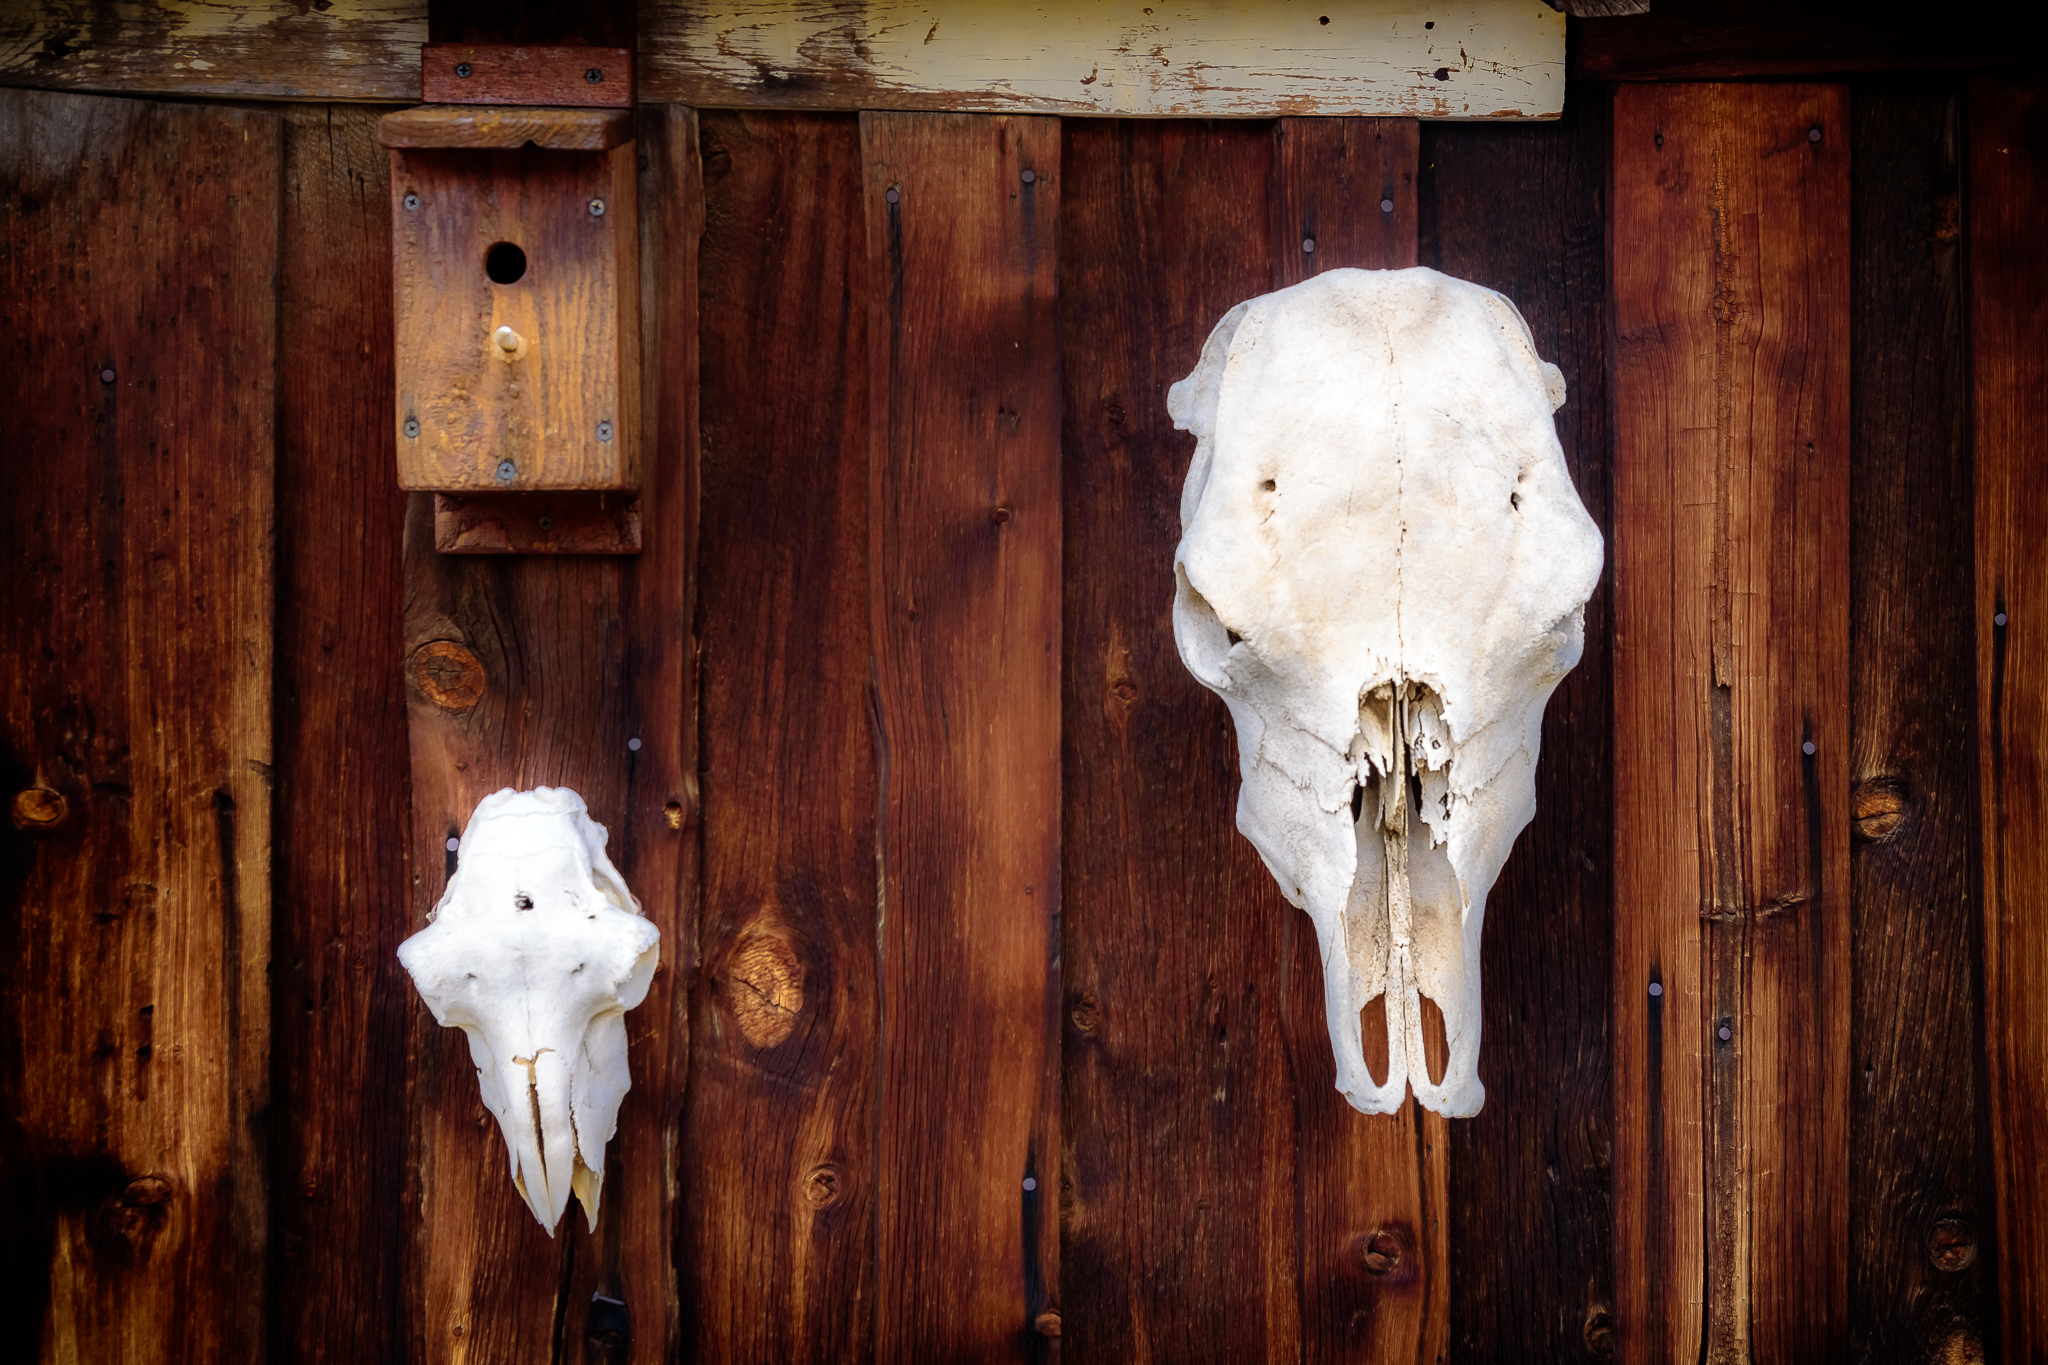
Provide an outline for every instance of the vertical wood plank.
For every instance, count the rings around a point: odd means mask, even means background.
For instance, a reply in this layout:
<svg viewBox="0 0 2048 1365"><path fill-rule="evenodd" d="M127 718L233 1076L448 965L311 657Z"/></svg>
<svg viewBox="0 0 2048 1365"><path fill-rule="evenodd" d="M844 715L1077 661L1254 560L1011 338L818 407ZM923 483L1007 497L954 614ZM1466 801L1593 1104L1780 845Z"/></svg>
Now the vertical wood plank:
<svg viewBox="0 0 2048 1365"><path fill-rule="evenodd" d="M1717 1059L1732 1048L1742 1088L1740 1139L1753 1208L1752 1351L1757 1359L1828 1361L1846 1357L1850 982L1849 785L1850 118L1847 88L1839 86L1738 87L1731 102L1729 200L1720 233L1719 309L1742 308L1727 343L1727 629L1736 668L1731 700L1734 854L1742 862L1732 874L1748 924L1716 920L1712 932L1740 946L1715 945L1747 979L1729 1041L1715 1043Z"/></svg>
<svg viewBox="0 0 2048 1365"><path fill-rule="evenodd" d="M0 91L0 251L6 363L0 366L0 549L9 588L0 621L0 768L12 816L0 837L0 1199L11 1224L0 1266L15 1349L34 1360L199 1361L255 1359L261 1347L269 1053L272 514L280 121L274 113Z"/></svg>
<svg viewBox="0 0 2048 1365"><path fill-rule="evenodd" d="M1438 1360L1448 1339L1449 1263L1445 1214L1448 1121L1407 1100L1395 1115L1361 1115L1337 1091L1317 940L1305 919L1286 915L1286 943L1291 955L1280 1013L1295 1089L1303 1348L1313 1360ZM1275 126L1274 172L1270 188L1272 285L1280 288L1333 268L1393 269L1416 265L1418 123L1408 119L1280 119ZM1375 1005L1365 1012L1368 1056L1385 1075L1385 1012ZM1432 1007L1425 1011L1429 1064L1441 1073L1441 1021Z"/></svg>
<svg viewBox="0 0 2048 1365"><path fill-rule="evenodd" d="M857 115L704 114L707 215L702 294L704 351L702 616L704 865L702 974L692 1000L692 1077L682 1154L684 1316L700 1361L859 1361L873 1358L877 996L876 769L870 718L867 256Z"/></svg>
<svg viewBox="0 0 2048 1365"><path fill-rule="evenodd" d="M643 550L639 557L447 557L434 551L432 497L412 497L405 533L407 679L412 765L416 928L445 888L453 860L444 850L482 797L501 787L571 786L610 833L610 853L661 935L661 964L645 1002L627 1015L633 1084L608 1153L603 1218L593 1237L582 1212L570 1211L552 1242L520 1201L507 1175L503 1140L484 1107L460 1031L440 1029L415 1001L412 1082L416 1161L409 1196L416 1293L412 1358L439 1361L595 1358L649 1363L668 1360L678 1328L670 1254L675 1240L672 1172L687 1051L684 981L695 965L696 824L692 816L696 734L689 593L695 497L696 243L702 225L693 112L663 105L642 114L641 137L647 364L655 385L648 480L642 492Z"/></svg>
<svg viewBox="0 0 2048 1365"><path fill-rule="evenodd" d="M1092 1361L1300 1360L1294 1089L1280 1031L1282 944L1298 917L1233 821L1238 778L1228 712L1180 663L1171 632L1172 556L1180 537L1179 494L1194 444L1166 415L1165 389L1192 369L1210 329L1233 305L1270 287L1267 207L1274 141L1266 124L1067 120L1061 256L1065 559L1064 835L1064 1343L1077 1359Z"/></svg>
<svg viewBox="0 0 2048 1365"><path fill-rule="evenodd" d="M1416 265L1418 206L1416 187L1421 123L1413 118L1283 118L1274 121L1274 177L1271 197L1273 287L1285 287L1332 268L1392 269Z"/></svg>
<svg viewBox="0 0 2048 1365"><path fill-rule="evenodd" d="M1696 823L1711 758L1701 704L1711 566L1704 551L1714 527L1715 426L1710 221L1697 202L1714 181L1712 147L1677 132L1704 117L1704 93L1687 87L1615 92L1609 240L1614 380L1614 599L1615 851L1614 1048L1617 1347L1623 1361L1691 1360L1700 1353L1705 1262L1704 1007L1700 949L1704 845Z"/></svg>
<svg viewBox="0 0 2048 1365"><path fill-rule="evenodd" d="M2048 991L2048 924L2042 913L2048 854L2039 836L2048 815L2048 656L2037 625L2048 616L2048 491L2040 472L2039 434L2048 420L2048 363L2040 342L2048 315L2048 269L2043 266L2040 225L2048 203L2048 89L2039 80L1973 79L1969 92L1971 360L1974 392L1976 620L1980 786L1983 809L1983 1028L1988 1084L1985 1099L1998 1218L1998 1281L2001 1355L2008 1361L2035 1360L2048 1353L2048 1036L2039 1016Z"/></svg>
<svg viewBox="0 0 2048 1365"><path fill-rule="evenodd" d="M1837 1359L1846 1349L1848 967L1847 846L1848 129L1846 92L1837 86L1624 87L1615 94L1611 270L1616 348L1616 1086L1623 1355L1627 1358Z"/></svg>
<svg viewBox="0 0 2048 1365"><path fill-rule="evenodd" d="M1450 1124L1449 1205L1451 1359L1470 1361L1598 1359L1613 1352L1613 1254L1609 1001L1612 954L1612 681L1608 644L1612 572L1587 602L1585 655L1547 703L1538 772L1536 814L1489 895L1482 950L1485 1107L1475 1118ZM1561 121L1546 124L1432 123L1422 129L1420 254L1425 264L1504 292L1525 315L1541 356L1561 367L1568 389L1557 427L1577 492L1612 547L1605 339L1606 279L1604 200L1609 133L1607 92L1573 89Z"/></svg>
<svg viewBox="0 0 2048 1365"><path fill-rule="evenodd" d="M1056 276L1060 167L1059 123L1043 117L862 114L869 290L872 628L881 771L882 987L881 1110L878 1126L877 1357L1019 1360L1048 1356L1053 1341L1037 1320L1057 1304L1060 607L1059 390Z"/></svg>
<svg viewBox="0 0 2048 1365"><path fill-rule="evenodd" d="M404 1064L411 989L394 955L410 921L400 562L405 497L397 488L391 416L391 269L387 153L375 140L377 109L309 104L284 109L284 191L278 448L277 787L274 1041L277 1055L271 1359L348 1362L398 1358L403 1340L401 1191L405 1182Z"/></svg>
<svg viewBox="0 0 2048 1365"><path fill-rule="evenodd" d="M1975 688L1973 544L1961 244L1961 88L1947 80L1904 89L1885 83L1854 88L1851 540L1852 904L1853 937L1849 1301L1852 1357L1870 1360L1981 1360L1985 1347L1991 1209L1979 1206L1973 889L1977 824L1972 696Z"/></svg>

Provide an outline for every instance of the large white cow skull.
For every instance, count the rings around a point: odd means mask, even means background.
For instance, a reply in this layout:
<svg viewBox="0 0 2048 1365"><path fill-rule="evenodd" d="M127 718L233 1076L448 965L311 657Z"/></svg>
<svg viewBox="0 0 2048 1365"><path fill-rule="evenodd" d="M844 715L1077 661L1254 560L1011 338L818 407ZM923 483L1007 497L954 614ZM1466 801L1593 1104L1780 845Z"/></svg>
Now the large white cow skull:
<svg viewBox="0 0 2048 1365"><path fill-rule="evenodd" d="M1310 913L1319 937L1338 1089L1363 1112L1393 1112L1411 1084L1419 1103L1452 1117L1481 1108L1479 943L1486 895L1534 807L1534 775L1544 703L1583 650L1583 609L1602 567L1602 538L1574 491L1551 420L1565 393L1559 370L1539 360L1525 322L1503 295L1429 270L1339 271L1239 304L1215 326L1194 372L1169 391L1169 412L1198 442L1182 496L1174 622L1179 652L1194 676L1225 699L1236 726L1243 778L1236 820L1292 903ZM1391 1061L1386 1081L1375 1084L1363 1055L1360 1011L1383 997ZM1442 1010L1450 1058L1441 1083L1432 1083L1424 1060L1420 995Z"/></svg>
<svg viewBox="0 0 2048 1365"><path fill-rule="evenodd" d="M513 1183L551 1237L574 1192L594 1231L603 1176L605 1146L615 1132L617 1111L630 1085L624 1012L643 1001L658 963L658 935L604 851L608 836L573 790L541 788L528 792L501 790L478 803L461 840L459 865L427 928L403 942L397 953L438 1023L465 1030L485 1104L496 1117L509 1150Z"/></svg>

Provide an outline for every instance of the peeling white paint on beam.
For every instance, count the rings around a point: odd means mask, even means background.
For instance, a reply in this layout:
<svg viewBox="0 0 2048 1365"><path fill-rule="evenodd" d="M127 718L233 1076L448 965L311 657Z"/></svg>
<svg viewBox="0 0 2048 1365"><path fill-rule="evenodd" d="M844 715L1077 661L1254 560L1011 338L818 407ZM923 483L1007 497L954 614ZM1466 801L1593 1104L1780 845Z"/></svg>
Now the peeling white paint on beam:
<svg viewBox="0 0 2048 1365"><path fill-rule="evenodd" d="M766 0L720 5L660 1L641 9L641 98L717 107L948 109L1104 116L1255 117L1285 114L1541 119L1561 114L1565 83L1565 19L1538 0L1236 0L1091 3L1083 0L1005 6L965 0L872 0L868 3Z"/></svg>

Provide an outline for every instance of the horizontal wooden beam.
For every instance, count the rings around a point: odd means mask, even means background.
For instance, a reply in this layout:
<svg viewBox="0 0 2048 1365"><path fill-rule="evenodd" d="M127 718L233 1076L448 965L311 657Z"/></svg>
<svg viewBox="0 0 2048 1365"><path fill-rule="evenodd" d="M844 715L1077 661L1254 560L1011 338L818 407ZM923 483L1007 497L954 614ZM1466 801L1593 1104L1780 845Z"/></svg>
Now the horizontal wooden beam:
<svg viewBox="0 0 2048 1365"><path fill-rule="evenodd" d="M1554 118L1562 111L1565 17L1526 0L1462 0L1425 13L1403 0L1323 0L1313 7L1262 0L1157 0L1149 7L1062 0L1011 9L967 0L753 0L723 7L659 0L643 7L640 75L644 99L712 106L950 110L1113 116L1395 115L1446 118Z"/></svg>
<svg viewBox="0 0 2048 1365"><path fill-rule="evenodd" d="M0 8L0 85L140 95L262 99L409 102L420 99L420 47L428 38L426 0L334 0L319 8L287 0L229 5L193 0L167 0L142 8L71 4L61 0L30 0Z"/></svg>
<svg viewBox="0 0 2048 1365"><path fill-rule="evenodd" d="M1563 110L1566 17L1530 0L1452 0L1425 13L1405 0L1224 0L1159 0L1149 7L1062 0L1012 10L968 0L749 0L724 6L679 0L641 0L637 62L640 100L733 108L942 110L1096 116L1255 117L1323 115L1515 119L1553 119ZM64 0L30 0L0 17L0 85L197 97L408 102L422 99L422 46L430 38L426 0L333 0L324 10L283 3L228 7L195 0L164 0L133 21L99 11L89 23Z"/></svg>

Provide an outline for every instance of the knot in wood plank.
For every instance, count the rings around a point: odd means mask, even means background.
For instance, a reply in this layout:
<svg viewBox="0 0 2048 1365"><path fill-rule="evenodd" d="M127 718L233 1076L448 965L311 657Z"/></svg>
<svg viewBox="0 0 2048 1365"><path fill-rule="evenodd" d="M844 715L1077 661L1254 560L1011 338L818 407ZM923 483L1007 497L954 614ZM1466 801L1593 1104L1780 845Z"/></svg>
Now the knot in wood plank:
<svg viewBox="0 0 2048 1365"><path fill-rule="evenodd" d="M446 711L465 711L475 706L487 691L488 680L481 662L467 647L454 641L437 640L425 643L413 652L408 673L413 685L426 700Z"/></svg>
<svg viewBox="0 0 2048 1365"><path fill-rule="evenodd" d="M804 1005L804 971L801 961L778 924L749 932L735 948L728 973L727 1002L746 1041L756 1049L778 1046L792 1034Z"/></svg>
<svg viewBox="0 0 2048 1365"><path fill-rule="evenodd" d="M12 802L12 818L17 828L28 831L49 830L62 823L68 817L68 802L60 793L43 787L29 787L17 793Z"/></svg>
<svg viewBox="0 0 2048 1365"><path fill-rule="evenodd" d="M1894 835L1909 813L1911 802L1904 782L1895 778L1872 778L1857 785L1852 795L1853 832L1861 842L1883 842Z"/></svg>

